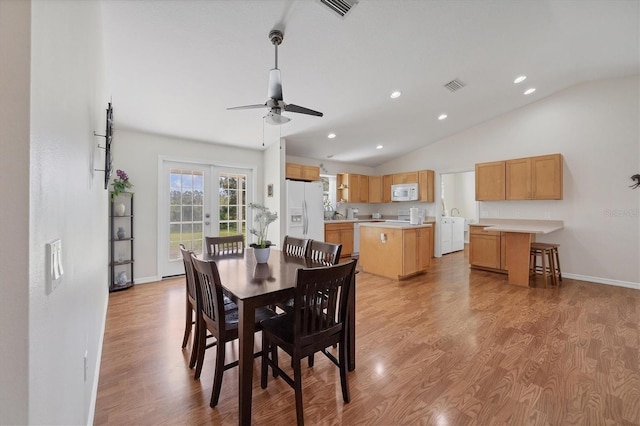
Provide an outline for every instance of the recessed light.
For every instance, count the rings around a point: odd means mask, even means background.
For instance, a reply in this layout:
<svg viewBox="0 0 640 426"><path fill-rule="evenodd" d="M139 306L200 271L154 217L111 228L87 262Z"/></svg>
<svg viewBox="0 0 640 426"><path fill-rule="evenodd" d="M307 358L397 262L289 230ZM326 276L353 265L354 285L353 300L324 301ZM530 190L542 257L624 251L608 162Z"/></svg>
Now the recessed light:
<svg viewBox="0 0 640 426"><path fill-rule="evenodd" d="M383 145L377 145L376 148L377 149L379 150L383 148Z"/></svg>
<svg viewBox="0 0 640 426"><path fill-rule="evenodd" d="M528 89L523 93L526 95L528 95L536 91L536 89L534 88L530 88Z"/></svg>
<svg viewBox="0 0 640 426"><path fill-rule="evenodd" d="M326 136L330 139L332 139L336 137L336 134L335 133L331 133Z"/></svg>
<svg viewBox="0 0 640 426"><path fill-rule="evenodd" d="M401 96L402 94L403 93L399 91L395 91L391 93L390 97L393 99L395 99Z"/></svg>
<svg viewBox="0 0 640 426"><path fill-rule="evenodd" d="M528 76L522 75L520 76L519 76L514 80L514 84L518 84L524 81L527 77Z"/></svg>
<svg viewBox="0 0 640 426"><path fill-rule="evenodd" d="M443 120L447 118L449 116L446 114L441 114L438 118L438 120Z"/></svg>
<svg viewBox="0 0 640 426"><path fill-rule="evenodd" d="M333 157L335 155L327 155L327 159L328 157L329 159Z"/></svg>

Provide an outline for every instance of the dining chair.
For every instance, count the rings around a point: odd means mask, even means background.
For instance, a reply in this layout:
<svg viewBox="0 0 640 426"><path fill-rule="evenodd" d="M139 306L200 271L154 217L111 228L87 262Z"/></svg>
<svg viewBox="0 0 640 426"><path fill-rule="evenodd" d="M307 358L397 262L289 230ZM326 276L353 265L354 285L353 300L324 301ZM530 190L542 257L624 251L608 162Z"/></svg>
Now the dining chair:
<svg viewBox="0 0 640 426"><path fill-rule="evenodd" d="M198 348L198 328L200 323L197 319L199 314L197 308L197 295L199 289L196 282L197 278L194 271L191 255L194 251L187 250L183 244L180 244L180 250L183 258L183 262L185 270L186 292L186 313L185 328L182 345L182 348L185 348L192 330L194 328L194 336L192 344L191 353L189 364L189 368L193 368L196 364ZM225 310L230 311L238 307L226 296L224 296L224 306ZM214 346L216 341L206 346L206 348ZM210 334L205 337L212 337Z"/></svg>
<svg viewBox="0 0 640 426"><path fill-rule="evenodd" d="M207 330L217 339L217 347L212 395L210 402L210 407L215 407L219 399L224 371L238 365L238 360L225 365L226 343L238 339L238 309L225 310L222 285L216 262L212 260L200 260L193 253L191 256L197 284L199 289L198 296L198 306L200 323L198 329L198 351L196 365L196 378L200 377L206 347L205 343ZM261 322L277 314L270 309L264 307L255 309L255 331L259 331L261 327ZM259 351L254 357L260 356L263 351ZM271 355L277 360L277 352Z"/></svg>
<svg viewBox="0 0 640 426"><path fill-rule="evenodd" d="M303 258L306 258L309 241L308 239L303 239L286 235L283 244L282 251L285 255Z"/></svg>
<svg viewBox="0 0 640 426"><path fill-rule="evenodd" d="M342 246L341 244L328 243L315 240L310 240L306 258L315 263L326 265L334 265L339 263Z"/></svg>
<svg viewBox="0 0 640 426"><path fill-rule="evenodd" d="M268 367L272 367L274 377L281 376L286 383L294 388L297 420L298 425L304 425L301 373L301 359L320 351L339 367L342 392L344 402L348 403L350 399L347 376L347 324L349 305L349 300L352 296L356 259L346 263L315 268L301 268L297 272L293 311L262 321L262 349L261 387L266 390ZM293 371L293 379L278 366L278 358L273 356L278 347L291 356ZM326 349L334 344L338 343L338 359ZM322 294L327 297L317 297Z"/></svg>
<svg viewBox="0 0 640 426"><path fill-rule="evenodd" d="M220 237L205 237L205 241L207 252L210 256L230 255L237 254L243 254L245 245L244 242L244 235L240 234L238 235Z"/></svg>

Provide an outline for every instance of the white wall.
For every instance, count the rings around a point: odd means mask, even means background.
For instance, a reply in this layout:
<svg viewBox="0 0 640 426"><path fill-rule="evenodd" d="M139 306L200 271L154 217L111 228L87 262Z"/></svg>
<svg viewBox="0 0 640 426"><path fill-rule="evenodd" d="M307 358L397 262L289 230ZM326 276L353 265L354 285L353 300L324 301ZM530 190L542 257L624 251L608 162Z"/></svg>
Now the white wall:
<svg viewBox="0 0 640 426"><path fill-rule="evenodd" d="M254 201L263 202L263 180L261 172L263 157L262 151L246 149L138 132L117 127L117 103L114 99L114 114L115 128L113 141L114 161L113 168L125 170L134 186L135 200L135 233L134 248L136 261L134 272L135 283L151 282L159 279L157 259L158 207L158 166L160 158L170 159L178 161L196 161L207 164L254 169Z"/></svg>
<svg viewBox="0 0 640 426"><path fill-rule="evenodd" d="M393 173L407 170L432 169L439 172L473 169L475 163L546 154L562 153L564 157L564 201L527 201L481 202L481 217L523 218L564 220L566 229L541 237L537 240L559 243L563 275L599 282L640 288L640 268L637 260L640 256L640 190L630 190L630 176L640 172L639 142L640 138L639 76L622 78L581 84L477 126L382 165L376 169L377 174Z"/></svg>
<svg viewBox="0 0 640 426"><path fill-rule="evenodd" d="M286 141L282 138L281 140L272 142L264 152L263 165L263 196L264 194L263 204L273 212L278 212L278 219L269 226L267 238L280 248L286 232L286 227L284 219L285 209L285 193L286 189L284 185L285 159ZM267 185L273 185L273 197L267 197Z"/></svg>
<svg viewBox="0 0 640 426"><path fill-rule="evenodd" d="M31 9L31 2L0 0L0 201L0 234L4 243L0 245L0 422L0 424L24 424L28 423L29 363L29 286L29 241L27 237L29 225L29 137Z"/></svg>
<svg viewBox="0 0 640 426"><path fill-rule="evenodd" d="M470 172L448 173L441 176L442 181L444 188L444 200L447 213L454 217L452 211L455 207L460 211L455 213L455 216L464 217L470 219L474 219L475 215L475 171Z"/></svg>
<svg viewBox="0 0 640 426"><path fill-rule="evenodd" d="M29 253L29 306L22 306L29 314L29 376L28 424L86 424L92 422L101 347L107 303L107 193L104 189L104 174L93 170L102 167L103 152L96 147L105 141L94 136L93 131L103 132L108 98L104 92L104 68L100 2L55 1L31 1L31 103L30 110ZM50 294L46 294L45 244L57 238L61 239L64 274L58 287ZM21 279L11 285L27 285ZM87 355L86 381L85 376L85 351ZM12 204L20 199L14 196ZM15 327L15 319L9 323Z"/></svg>

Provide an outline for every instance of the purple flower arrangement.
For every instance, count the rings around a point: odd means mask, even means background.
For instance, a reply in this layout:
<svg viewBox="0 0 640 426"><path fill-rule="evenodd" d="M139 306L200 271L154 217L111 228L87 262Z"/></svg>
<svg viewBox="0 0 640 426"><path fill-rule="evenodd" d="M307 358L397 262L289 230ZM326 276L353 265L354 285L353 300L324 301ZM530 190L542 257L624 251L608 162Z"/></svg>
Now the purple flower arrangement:
<svg viewBox="0 0 640 426"><path fill-rule="evenodd" d="M133 184L129 181L129 177L125 171L119 169L115 172L118 178L113 180L112 184L113 188L112 195L112 200L117 196L122 193L126 193L128 189L132 188Z"/></svg>

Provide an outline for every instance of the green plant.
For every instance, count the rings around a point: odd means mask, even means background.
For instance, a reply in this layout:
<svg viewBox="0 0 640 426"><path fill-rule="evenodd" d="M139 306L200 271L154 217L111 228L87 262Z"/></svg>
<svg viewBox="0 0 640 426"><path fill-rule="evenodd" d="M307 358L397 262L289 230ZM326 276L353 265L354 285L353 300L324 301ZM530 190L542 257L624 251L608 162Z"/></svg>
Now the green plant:
<svg viewBox="0 0 640 426"><path fill-rule="evenodd" d="M132 188L133 184L129 180L127 173L122 170L118 169L116 172L118 178L114 179L112 183L113 188L111 200L113 201L116 197L122 193L126 193L128 189Z"/></svg>
<svg viewBox="0 0 640 426"><path fill-rule="evenodd" d="M257 236L258 240L257 243L250 244L251 247L256 248L266 248L274 245L267 238L268 225L272 223L278 218L278 214L272 212L265 206L258 204L250 203L249 207L256 211L254 218L254 221L257 226L249 230L251 234Z"/></svg>

